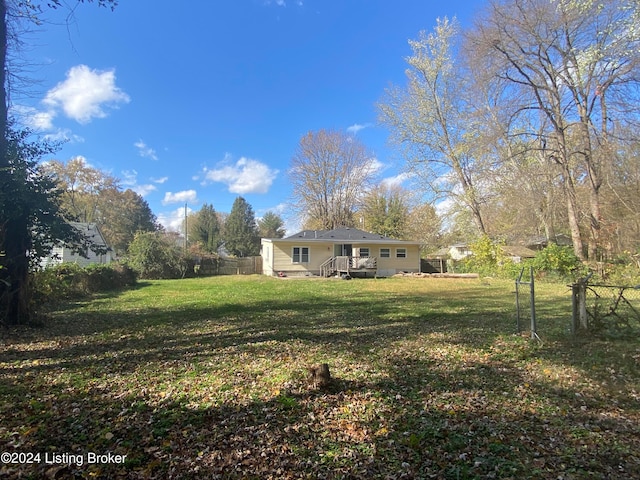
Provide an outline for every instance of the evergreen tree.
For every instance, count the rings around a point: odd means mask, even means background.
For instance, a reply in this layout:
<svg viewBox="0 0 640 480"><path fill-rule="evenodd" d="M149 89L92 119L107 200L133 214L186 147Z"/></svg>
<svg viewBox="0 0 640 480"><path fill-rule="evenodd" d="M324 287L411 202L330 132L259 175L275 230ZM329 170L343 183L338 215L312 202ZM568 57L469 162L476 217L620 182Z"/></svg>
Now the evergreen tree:
<svg viewBox="0 0 640 480"><path fill-rule="evenodd" d="M189 219L189 238L191 242L199 244L204 251L212 253L216 253L219 247L222 243L220 223L219 222L217 213L213 206L205 203L199 211Z"/></svg>
<svg viewBox="0 0 640 480"><path fill-rule="evenodd" d="M269 211L258 221L259 233L262 238L283 238L285 234L284 223L283 219L278 215L270 211Z"/></svg>
<svg viewBox="0 0 640 480"><path fill-rule="evenodd" d="M238 197L234 202L230 213L225 222L225 232L224 237L226 250L231 254L240 257L255 256L259 254L260 243L258 230L253 210L243 197Z"/></svg>

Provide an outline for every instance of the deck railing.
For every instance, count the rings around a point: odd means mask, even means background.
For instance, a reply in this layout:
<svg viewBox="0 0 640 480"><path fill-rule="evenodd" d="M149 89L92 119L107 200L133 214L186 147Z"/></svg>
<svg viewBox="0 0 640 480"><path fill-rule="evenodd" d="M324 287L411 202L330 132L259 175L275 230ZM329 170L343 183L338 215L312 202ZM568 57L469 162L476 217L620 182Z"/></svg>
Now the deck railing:
<svg viewBox="0 0 640 480"><path fill-rule="evenodd" d="M377 257L342 256L328 258L320 267L320 276L327 277L335 273L347 273L356 270L377 269Z"/></svg>

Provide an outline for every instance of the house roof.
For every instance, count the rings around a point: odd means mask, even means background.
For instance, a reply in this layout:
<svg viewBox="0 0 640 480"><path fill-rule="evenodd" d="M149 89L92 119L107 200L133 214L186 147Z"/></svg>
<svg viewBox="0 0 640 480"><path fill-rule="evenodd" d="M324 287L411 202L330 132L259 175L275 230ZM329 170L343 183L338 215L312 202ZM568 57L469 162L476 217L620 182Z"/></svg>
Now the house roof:
<svg viewBox="0 0 640 480"><path fill-rule="evenodd" d="M101 246L108 247L105 239L97 225L95 223L73 222L69 222L71 226L72 226L83 234L83 236L96 245Z"/></svg>
<svg viewBox="0 0 640 480"><path fill-rule="evenodd" d="M500 247L505 254L509 256L515 257L526 258L533 258L536 256L536 252L528 248L520 246L504 246Z"/></svg>
<svg viewBox="0 0 640 480"><path fill-rule="evenodd" d="M271 239L273 240L289 242L300 242L301 240L306 242L331 243L380 243L416 245L421 242L399 240L353 228L346 227L343 227L331 230L304 230L282 239Z"/></svg>
<svg viewBox="0 0 640 480"><path fill-rule="evenodd" d="M559 245L564 246L572 245L572 240L570 236L563 234L556 234L553 238L549 239L545 236L540 235L532 237L526 240L525 245L530 246L546 246L551 243L555 243Z"/></svg>

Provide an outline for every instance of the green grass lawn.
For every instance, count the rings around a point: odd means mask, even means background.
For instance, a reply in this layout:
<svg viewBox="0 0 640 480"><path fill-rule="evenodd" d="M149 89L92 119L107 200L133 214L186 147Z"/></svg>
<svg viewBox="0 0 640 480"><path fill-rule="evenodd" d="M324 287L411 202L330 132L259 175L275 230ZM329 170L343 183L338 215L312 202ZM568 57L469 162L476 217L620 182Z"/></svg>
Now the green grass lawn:
<svg viewBox="0 0 640 480"><path fill-rule="evenodd" d="M563 479L640 478L640 345L637 340L574 340L569 334L571 310L570 293L565 285L537 284L538 342L515 333L514 284L504 281L404 278L357 280L295 280L250 276L143 282L135 289L74 303L52 312L44 328L4 331L0 345L0 452L41 454L34 464L0 463L0 478L452 478L536 478ZM307 366L328 362L335 382L322 391L307 383ZM126 456L124 463L87 463L89 452Z"/></svg>

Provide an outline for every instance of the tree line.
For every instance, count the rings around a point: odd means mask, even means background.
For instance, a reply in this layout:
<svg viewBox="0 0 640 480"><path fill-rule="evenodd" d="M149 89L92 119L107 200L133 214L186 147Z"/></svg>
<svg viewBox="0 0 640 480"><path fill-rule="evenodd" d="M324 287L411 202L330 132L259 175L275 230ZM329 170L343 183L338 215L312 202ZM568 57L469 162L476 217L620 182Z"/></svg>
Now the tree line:
<svg viewBox="0 0 640 480"><path fill-rule="evenodd" d="M235 200L229 213L217 212L212 204L205 203L198 211L189 213L182 230L186 232L187 244L193 253L216 255L222 252L238 257L258 256L260 252L260 238L281 238L285 235L284 222L281 216L271 211L266 212L261 218L256 219L253 208L243 197L239 196Z"/></svg>
<svg viewBox="0 0 640 480"><path fill-rule="evenodd" d="M389 88L379 104L381 121L390 128L392 141L402 149L408 168L435 197L455 200L455 222L479 235L513 238L538 233L552 239L560 232L571 236L575 254L582 260L605 260L624 250L639 250L640 186L637 125L639 118L640 4L634 0L505 0L489 2L470 28L462 29L455 20L440 19L431 33L422 32L409 43L413 54L407 57L406 84Z"/></svg>
<svg viewBox="0 0 640 480"><path fill-rule="evenodd" d="M404 173L414 184L410 192L375 184L375 158L355 137L334 131L321 130L303 135L293 157L290 172L295 204L306 226L319 229L364 225L369 230L394 237L425 241L433 248L454 241L471 241L484 236L517 244L539 235L553 242L561 233L571 238L574 253L580 260L609 261L626 252L640 254L640 142L638 137L640 77L640 4L634 0L496 0L488 2L470 27L463 29L455 19L439 19L432 32L421 31L409 44L405 84L390 86L377 104L380 122L389 129L391 144L400 151L405 161ZM432 207L439 204L449 207L437 217Z"/></svg>

